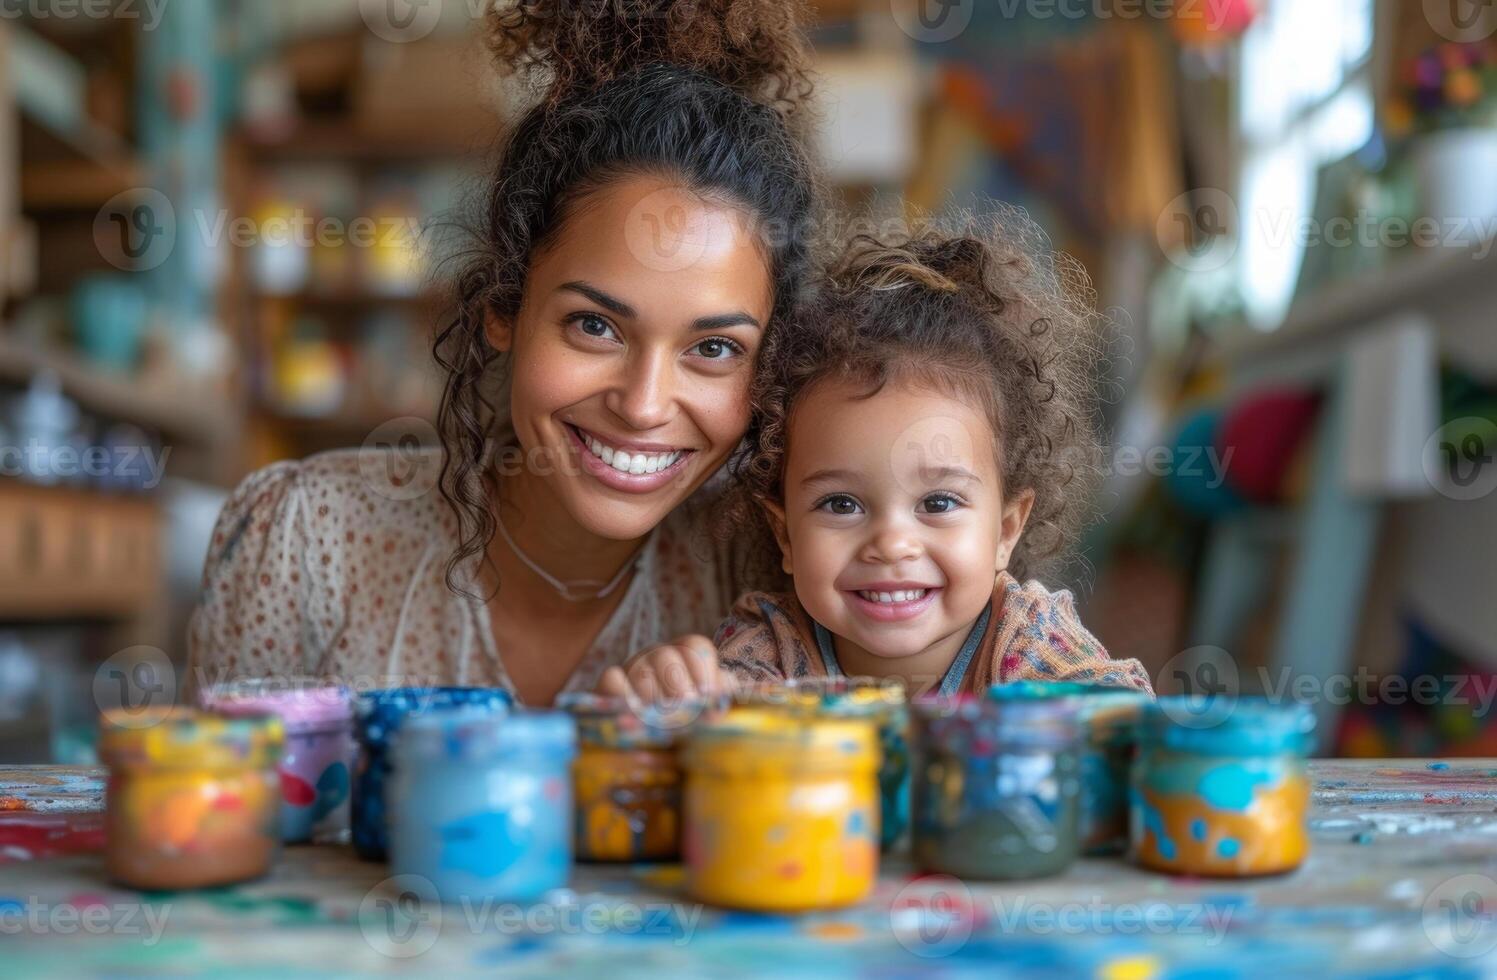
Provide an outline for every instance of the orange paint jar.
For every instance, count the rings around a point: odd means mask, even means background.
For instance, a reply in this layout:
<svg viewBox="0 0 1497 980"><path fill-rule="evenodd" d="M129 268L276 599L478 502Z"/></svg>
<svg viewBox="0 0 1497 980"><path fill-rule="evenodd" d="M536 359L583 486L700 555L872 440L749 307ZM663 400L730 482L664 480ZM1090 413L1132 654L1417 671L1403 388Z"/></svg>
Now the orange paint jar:
<svg viewBox="0 0 1497 980"><path fill-rule="evenodd" d="M772 710L741 708L696 729L682 754L687 775L685 858L687 891L698 900L720 906L768 912L798 912L847 906L868 896L876 880L879 852L878 734L872 720L803 718Z"/></svg>
<svg viewBox="0 0 1497 980"><path fill-rule="evenodd" d="M279 850L281 793L277 765L285 742L282 721L274 715L228 718L189 709L162 709L148 712L112 711L102 717L99 748L101 760L110 769L106 789L105 868L111 880L129 887L148 890L192 888L229 884L260 877L269 871Z"/></svg>
<svg viewBox="0 0 1497 980"><path fill-rule="evenodd" d="M1144 867L1172 873L1226 877L1242 877L1282 873L1300 866L1308 852L1307 814L1311 795L1306 761L1315 717L1304 704L1273 704L1262 698L1164 697L1146 709L1139 725L1139 746L1130 780L1130 858Z"/></svg>
<svg viewBox="0 0 1497 980"><path fill-rule="evenodd" d="M676 744L707 707L699 702L668 707L631 705L621 699L580 695L563 698L559 705L571 713L578 727L579 749L574 766L575 852L578 861L609 862L674 861L680 856L683 775Z"/></svg>

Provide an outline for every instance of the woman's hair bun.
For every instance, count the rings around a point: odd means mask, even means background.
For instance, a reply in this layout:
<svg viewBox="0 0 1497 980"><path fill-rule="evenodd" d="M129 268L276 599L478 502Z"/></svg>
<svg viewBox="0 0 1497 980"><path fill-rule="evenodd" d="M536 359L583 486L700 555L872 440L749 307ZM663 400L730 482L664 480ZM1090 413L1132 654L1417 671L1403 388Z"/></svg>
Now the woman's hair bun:
<svg viewBox="0 0 1497 980"><path fill-rule="evenodd" d="M535 74L547 85L545 100L553 105L573 93L588 91L645 64L662 63L696 70L754 98L792 112L810 94L809 47L803 31L805 0L497 0L487 13L487 43L504 73Z"/></svg>

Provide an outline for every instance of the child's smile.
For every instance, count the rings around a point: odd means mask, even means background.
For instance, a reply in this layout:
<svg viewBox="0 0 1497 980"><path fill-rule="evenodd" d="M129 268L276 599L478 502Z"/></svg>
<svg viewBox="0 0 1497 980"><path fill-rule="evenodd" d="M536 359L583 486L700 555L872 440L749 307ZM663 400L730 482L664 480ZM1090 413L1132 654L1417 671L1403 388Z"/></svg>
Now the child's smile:
<svg viewBox="0 0 1497 980"><path fill-rule="evenodd" d="M939 679L992 596L996 574L1005 567L1028 508L1004 498L992 427L982 410L946 387L947 394L930 385L895 380L870 397L868 385L834 382L818 384L800 398L791 421L785 473L782 545L799 600L811 616L834 634L839 662L847 674L902 675L917 681Z"/></svg>

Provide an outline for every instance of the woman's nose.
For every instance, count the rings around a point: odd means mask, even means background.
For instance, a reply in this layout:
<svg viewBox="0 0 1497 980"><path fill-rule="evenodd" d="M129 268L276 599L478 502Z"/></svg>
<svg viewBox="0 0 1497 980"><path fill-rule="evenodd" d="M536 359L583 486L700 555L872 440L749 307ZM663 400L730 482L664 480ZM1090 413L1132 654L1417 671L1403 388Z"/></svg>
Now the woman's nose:
<svg viewBox="0 0 1497 980"><path fill-rule="evenodd" d="M669 352L643 351L625 361L622 374L611 388L605 401L608 408L630 428L642 431L656 428L671 420L674 412L675 396L674 364Z"/></svg>

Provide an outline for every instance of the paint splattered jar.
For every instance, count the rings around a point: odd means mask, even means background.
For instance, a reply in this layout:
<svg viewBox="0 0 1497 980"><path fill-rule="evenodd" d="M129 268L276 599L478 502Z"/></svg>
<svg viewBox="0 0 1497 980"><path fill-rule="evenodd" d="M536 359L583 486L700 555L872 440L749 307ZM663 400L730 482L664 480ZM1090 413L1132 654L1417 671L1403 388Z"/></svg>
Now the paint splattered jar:
<svg viewBox="0 0 1497 980"><path fill-rule="evenodd" d="M365 860L385 860L388 848L386 801L386 784L395 766L390 746L409 716L444 708L466 705L498 713L507 712L512 702L510 695L501 689L469 687L406 687L367 692L355 701L355 735L359 750L352 787L351 826L354 849Z"/></svg>
<svg viewBox="0 0 1497 980"><path fill-rule="evenodd" d="M100 758L107 767L105 869L111 881L147 891L225 885L257 878L269 872L280 845L277 763L284 744L281 718L271 715L226 718L182 707L144 712L112 711L102 717L99 746Z"/></svg>
<svg viewBox="0 0 1497 980"><path fill-rule="evenodd" d="M1024 879L1060 873L1075 861L1080 847L1080 739L1072 699L994 701L966 696L917 700L912 706L912 852L917 863L925 870L979 879Z"/></svg>
<svg viewBox="0 0 1497 980"><path fill-rule="evenodd" d="M396 771L392 782L390 848L392 872L425 877L443 903L489 899L526 902L567 884L572 860L572 803L570 767L576 753L576 728L571 716L559 711L526 711L502 714L468 706L429 712L410 719L395 743Z"/></svg>
<svg viewBox="0 0 1497 980"><path fill-rule="evenodd" d="M579 748L574 770L575 852L578 861L609 862L673 861L680 857L682 776L677 744L707 709L705 701L666 705L632 705L623 699L584 695L564 697L558 705L569 712L577 723Z"/></svg>
<svg viewBox="0 0 1497 980"><path fill-rule="evenodd" d="M797 912L845 906L865 898L874 886L878 864L877 734L871 721L856 719L799 718L771 709L739 708L696 729L684 748L686 830L684 848L687 891L697 900L725 907L771 912Z"/></svg>
<svg viewBox="0 0 1497 980"><path fill-rule="evenodd" d="M1207 876L1240 877L1288 872L1299 866L1308 852L1307 813L1310 797L1307 763L1315 717L1305 704L1276 705L1262 698L1179 696L1161 698L1146 710L1138 725L1139 751L1133 770L1130 799L1130 858L1142 866L1167 872Z"/></svg>
<svg viewBox="0 0 1497 980"><path fill-rule="evenodd" d="M285 843L342 841L348 836L350 781L356 751L352 733L352 702L348 689L307 679L289 683L255 680L208 688L202 698L205 708L232 717L270 713L281 717L285 732L285 749L279 764L282 839Z"/></svg>
<svg viewBox="0 0 1497 980"><path fill-rule="evenodd" d="M992 687L988 695L991 700L1002 701L1072 698L1082 732L1080 760L1081 790L1080 837L1083 854L1121 854L1128 842L1128 793L1131 765L1136 743L1136 724L1143 709L1153 701L1148 693L1128 688L1073 682L1021 681Z"/></svg>
<svg viewBox="0 0 1497 980"><path fill-rule="evenodd" d="M797 714L834 718L858 718L871 720L877 726L880 748L878 779L880 794L880 845L886 851L892 849L909 827L909 777L908 724L905 689L901 682L874 678L816 677L791 679L781 683L752 686L735 694L735 701L741 705L787 710Z"/></svg>

